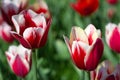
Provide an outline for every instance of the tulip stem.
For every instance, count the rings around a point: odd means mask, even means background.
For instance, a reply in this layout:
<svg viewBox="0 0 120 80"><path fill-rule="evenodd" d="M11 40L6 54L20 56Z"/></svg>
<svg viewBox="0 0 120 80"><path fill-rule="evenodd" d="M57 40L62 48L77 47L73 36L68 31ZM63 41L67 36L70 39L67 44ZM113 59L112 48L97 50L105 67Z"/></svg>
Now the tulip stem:
<svg viewBox="0 0 120 80"><path fill-rule="evenodd" d="M34 80L37 80L37 49L36 49L33 54L33 63L34 73L35 77L34 75Z"/></svg>
<svg viewBox="0 0 120 80"><path fill-rule="evenodd" d="M85 71L84 70L80 70L79 74L80 76L80 80L85 80Z"/></svg>
<svg viewBox="0 0 120 80"><path fill-rule="evenodd" d="M90 80L90 72L88 71L86 71L85 78L86 76L85 80Z"/></svg>
<svg viewBox="0 0 120 80"><path fill-rule="evenodd" d="M21 78L21 80L24 80L24 78Z"/></svg>

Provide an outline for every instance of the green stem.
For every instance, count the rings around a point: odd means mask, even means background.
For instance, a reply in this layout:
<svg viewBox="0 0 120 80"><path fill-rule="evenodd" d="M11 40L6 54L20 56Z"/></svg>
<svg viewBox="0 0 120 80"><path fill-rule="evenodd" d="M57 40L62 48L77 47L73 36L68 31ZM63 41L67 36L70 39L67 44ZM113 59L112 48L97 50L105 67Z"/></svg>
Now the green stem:
<svg viewBox="0 0 120 80"><path fill-rule="evenodd" d="M120 54L118 54L119 58L118 56L118 60L119 62L117 63L120 63Z"/></svg>
<svg viewBox="0 0 120 80"><path fill-rule="evenodd" d="M85 76L84 80L90 80L90 72L88 71L84 71L85 73L85 75L84 78Z"/></svg>
<svg viewBox="0 0 120 80"><path fill-rule="evenodd" d="M34 80L37 80L37 50L36 48L35 53L33 53L33 63L34 75Z"/></svg>
<svg viewBox="0 0 120 80"><path fill-rule="evenodd" d="M24 78L21 78L21 80L24 80Z"/></svg>
<svg viewBox="0 0 120 80"><path fill-rule="evenodd" d="M24 78L18 77L16 78L19 80L24 80Z"/></svg>
<svg viewBox="0 0 120 80"><path fill-rule="evenodd" d="M82 70L81 80L85 80L85 72L86 71Z"/></svg>
<svg viewBox="0 0 120 80"><path fill-rule="evenodd" d="M78 80L85 80L84 75L85 77L85 73L82 69L81 71L80 69L79 74L80 79Z"/></svg>

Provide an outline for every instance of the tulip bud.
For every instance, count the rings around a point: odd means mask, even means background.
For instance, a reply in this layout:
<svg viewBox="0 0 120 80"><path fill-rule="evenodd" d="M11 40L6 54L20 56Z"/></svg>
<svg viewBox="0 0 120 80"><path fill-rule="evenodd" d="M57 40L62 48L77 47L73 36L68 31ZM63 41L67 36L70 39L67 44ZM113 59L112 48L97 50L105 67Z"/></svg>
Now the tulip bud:
<svg viewBox="0 0 120 80"><path fill-rule="evenodd" d="M90 71L95 69L97 66L101 57L102 57L103 51L103 44L101 38L101 34L100 30L96 30L96 29L91 23L90 26L89 24L85 30L84 30L79 27L73 27L71 31L70 37L70 41L67 37L64 37L64 39L66 43L72 58L76 66L80 69L86 70Z"/></svg>
<svg viewBox="0 0 120 80"><path fill-rule="evenodd" d="M31 65L32 61L31 57L32 53L31 55L31 50L25 48L21 45L17 46L11 45L13 46L10 46L8 51L6 51L6 54L8 62L12 70L17 76L24 77L28 74L31 68Z"/></svg>
<svg viewBox="0 0 120 80"><path fill-rule="evenodd" d="M102 65L101 63L96 70L92 71L91 72L91 80L120 80L120 64L119 64L115 67L112 65L110 61L104 61L103 63L102 61Z"/></svg>
<svg viewBox="0 0 120 80"><path fill-rule="evenodd" d="M106 25L105 38L106 36L106 41L109 47L114 51L118 53L120 53L120 40L119 42L120 36L120 30L119 32L120 28L119 30L119 25L113 24L114 23L109 23Z"/></svg>
<svg viewBox="0 0 120 80"><path fill-rule="evenodd" d="M47 22L46 21L45 17L43 13L38 14L31 10L25 10L23 11L19 14L18 15L14 15L12 18L12 20L15 26L17 32L12 31L11 34L25 47L30 49L37 48L44 46L46 42L48 33L50 27L51 19Z"/></svg>
<svg viewBox="0 0 120 80"><path fill-rule="evenodd" d="M76 3L72 3L71 6L71 7L81 15L84 16L89 16L90 15L98 9L99 5L99 0L77 0L77 2Z"/></svg>

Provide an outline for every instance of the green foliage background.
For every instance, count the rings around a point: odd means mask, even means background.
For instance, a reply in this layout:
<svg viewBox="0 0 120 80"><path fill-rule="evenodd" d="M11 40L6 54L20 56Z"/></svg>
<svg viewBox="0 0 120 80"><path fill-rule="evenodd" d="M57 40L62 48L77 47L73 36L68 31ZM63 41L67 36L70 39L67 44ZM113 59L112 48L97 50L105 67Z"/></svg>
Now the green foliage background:
<svg viewBox="0 0 120 80"><path fill-rule="evenodd" d="M120 3L117 4L113 6L109 5L106 1L107 0L99 0L100 2L99 9L89 17L82 17L71 8L70 5L71 2L75 2L75 0L46 0L46 2L52 15L52 22L48 37L48 39L46 45L42 48L39 49L38 54L38 59L37 64L38 70L38 76L39 80L80 80L80 74L82 74L82 71L78 69L74 65L72 61L66 45L63 39L63 35L69 36L71 29L72 26L79 26L83 28L84 28L89 24L93 24L95 25L97 29L101 29L102 33L103 40L104 44L104 52L101 61L107 59L111 61L115 64L117 64L119 59L119 58L118 54L116 54L106 45L105 38L104 33L105 35L105 25L109 22L113 22L117 24L120 22ZM8 64L5 56L5 52L11 44L9 44L1 40L0 41L0 80L20 80L11 70ZM114 8L116 11L114 16L112 17L114 18L108 18L107 11L110 8ZM33 74L32 68L30 72L27 76L26 76L24 80L33 80L34 72ZM12 44L18 44L18 42L17 41ZM31 3L35 1L33 0L34 1L31 0L30 4ZM84 79L87 80L88 78Z"/></svg>

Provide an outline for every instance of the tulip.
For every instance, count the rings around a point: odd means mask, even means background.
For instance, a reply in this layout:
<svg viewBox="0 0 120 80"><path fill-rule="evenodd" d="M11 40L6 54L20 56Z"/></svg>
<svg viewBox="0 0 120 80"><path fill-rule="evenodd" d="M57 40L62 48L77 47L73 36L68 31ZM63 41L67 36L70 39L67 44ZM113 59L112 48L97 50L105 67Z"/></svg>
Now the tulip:
<svg viewBox="0 0 120 80"><path fill-rule="evenodd" d="M14 15L12 18L12 20L15 26L17 32L13 31L11 31L11 33L13 36L15 38L25 47L30 49L37 48L44 46L46 42L49 29L51 21L51 19L47 22L46 23L46 19L43 13L38 14L31 10L25 10L23 11L19 14L18 15Z"/></svg>
<svg viewBox="0 0 120 80"><path fill-rule="evenodd" d="M14 39L10 32L12 29L10 25L5 22L1 22L3 23L0 23L0 37L5 41L9 43L13 42Z"/></svg>
<svg viewBox="0 0 120 80"><path fill-rule="evenodd" d="M37 13L39 14L40 13L44 13L47 20L48 22L51 17L48 7L45 1L43 0L36 0L35 3L30 6L30 10L31 9Z"/></svg>
<svg viewBox="0 0 120 80"><path fill-rule="evenodd" d="M93 26L95 25L90 24L90 26L89 24L85 30L84 30L79 27L73 27L71 31L70 37L70 41L67 37L64 37L64 39L66 43L70 53L73 61L78 68L84 70L90 71L95 69L96 68L98 64L100 59L101 59L103 52L103 44L101 38L101 34L100 30L98 30Z"/></svg>
<svg viewBox="0 0 120 80"><path fill-rule="evenodd" d="M119 42L120 38L120 30L119 25L113 24L114 23L109 23L106 25L105 38L106 36L106 41L109 47L114 51L118 53L120 53L120 40Z"/></svg>
<svg viewBox="0 0 120 80"><path fill-rule="evenodd" d="M108 3L112 5L114 5L118 3L118 0L107 0Z"/></svg>
<svg viewBox="0 0 120 80"><path fill-rule="evenodd" d="M1 0L0 9L2 13L2 15L4 19L9 25L13 25L11 19L12 16L19 13L20 12L27 7L28 0Z"/></svg>
<svg viewBox="0 0 120 80"><path fill-rule="evenodd" d="M13 45L9 47L8 51L6 51L7 60L12 70L17 76L22 77L24 78L29 72L31 68L32 59L31 58L31 54L32 56L31 50L24 48L22 45L16 46Z"/></svg>
<svg viewBox="0 0 120 80"><path fill-rule="evenodd" d="M1 38L5 41L10 43L13 42L14 39L10 32L12 30L11 26L4 21L0 13L0 38Z"/></svg>
<svg viewBox="0 0 120 80"><path fill-rule="evenodd" d="M84 16L89 16L90 15L98 9L99 5L99 0L77 0L77 2L76 3L72 3L71 6L71 7L81 15Z"/></svg>
<svg viewBox="0 0 120 80"><path fill-rule="evenodd" d="M107 61L102 62L98 67L96 70L92 71L91 72L91 80L120 80L120 64L119 64L115 67L113 66L111 62L106 60Z"/></svg>

